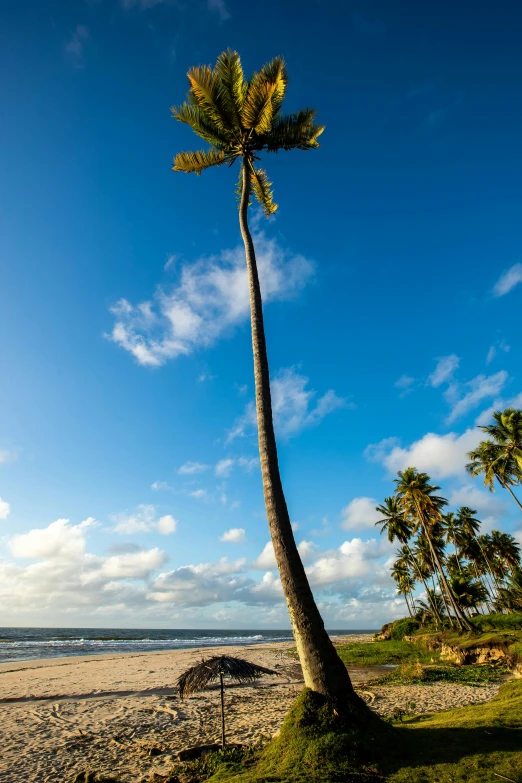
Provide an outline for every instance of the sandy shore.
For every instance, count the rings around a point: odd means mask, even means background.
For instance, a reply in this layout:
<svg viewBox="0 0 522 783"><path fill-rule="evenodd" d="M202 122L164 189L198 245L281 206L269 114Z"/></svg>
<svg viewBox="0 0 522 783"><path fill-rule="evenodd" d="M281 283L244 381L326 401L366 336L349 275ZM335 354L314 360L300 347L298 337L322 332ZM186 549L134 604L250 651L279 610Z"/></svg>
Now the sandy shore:
<svg viewBox="0 0 522 783"><path fill-rule="evenodd" d="M217 689L210 689L183 702L178 699L174 684L179 674L205 656L227 654L245 658L277 671L277 675L264 677L255 686L229 687L226 693L228 739L233 742L253 742L261 736L272 736L279 728L289 707L303 686L299 664L286 655L287 642L262 645L168 651L164 652L60 658L0 665L0 783L67 783L78 772L87 768L117 775L127 783L163 779L176 751L191 745L217 741L219 737L219 697ZM490 699L499 689L494 685L479 688L443 683L427 686L372 687L370 696L363 683L376 676L378 667L366 669L350 669L350 673L357 688L381 715L415 702L415 712L438 710Z"/></svg>

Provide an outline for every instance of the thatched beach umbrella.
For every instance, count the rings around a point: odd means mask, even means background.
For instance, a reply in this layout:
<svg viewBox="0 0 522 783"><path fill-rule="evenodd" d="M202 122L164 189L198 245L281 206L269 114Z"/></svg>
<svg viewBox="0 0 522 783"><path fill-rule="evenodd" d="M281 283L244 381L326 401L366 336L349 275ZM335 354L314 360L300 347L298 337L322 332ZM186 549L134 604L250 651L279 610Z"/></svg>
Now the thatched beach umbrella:
<svg viewBox="0 0 522 783"><path fill-rule="evenodd" d="M180 698L184 699L193 693L204 689L209 683L220 681L222 730L222 747L225 747L224 687L224 677L227 677L241 684L253 682L263 674L275 674L277 672L242 659L226 656L216 656L207 660L203 660L179 676L177 683Z"/></svg>

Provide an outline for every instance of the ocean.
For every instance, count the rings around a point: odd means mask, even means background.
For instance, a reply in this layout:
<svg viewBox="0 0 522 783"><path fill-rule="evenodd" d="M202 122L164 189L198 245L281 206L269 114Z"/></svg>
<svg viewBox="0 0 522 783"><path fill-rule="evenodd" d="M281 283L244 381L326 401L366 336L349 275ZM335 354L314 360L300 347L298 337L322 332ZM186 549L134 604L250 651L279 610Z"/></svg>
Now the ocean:
<svg viewBox="0 0 522 783"><path fill-rule="evenodd" d="M292 643L293 639L290 631L250 630L197 630L175 629L166 630L136 629L51 628L0 628L0 663L5 662L96 654L149 652L164 650L233 645L248 645L263 643L287 641ZM363 633L370 633L370 630L330 630L329 634L336 635Z"/></svg>

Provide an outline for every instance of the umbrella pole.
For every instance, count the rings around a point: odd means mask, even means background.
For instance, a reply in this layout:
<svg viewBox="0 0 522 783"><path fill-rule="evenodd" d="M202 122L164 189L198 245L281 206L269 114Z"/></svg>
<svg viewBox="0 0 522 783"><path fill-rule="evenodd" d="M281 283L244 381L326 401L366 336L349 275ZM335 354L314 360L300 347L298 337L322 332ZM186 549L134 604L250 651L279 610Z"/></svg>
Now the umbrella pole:
<svg viewBox="0 0 522 783"><path fill-rule="evenodd" d="M224 690L223 677L223 673L224 672L220 671L220 681L221 703L221 710L222 732L222 748L225 749L225 725L224 702Z"/></svg>

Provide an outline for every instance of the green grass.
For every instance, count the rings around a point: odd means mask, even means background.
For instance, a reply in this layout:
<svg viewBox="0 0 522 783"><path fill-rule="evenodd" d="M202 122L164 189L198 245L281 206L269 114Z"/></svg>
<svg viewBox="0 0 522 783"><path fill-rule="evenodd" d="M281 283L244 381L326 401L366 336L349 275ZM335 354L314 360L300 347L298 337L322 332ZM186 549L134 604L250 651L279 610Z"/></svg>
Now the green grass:
<svg viewBox="0 0 522 783"><path fill-rule="evenodd" d="M378 641L366 643L351 643L339 645L336 648L341 660L348 666L366 666L399 664L404 661L411 660L417 660L423 663L429 663L438 660L439 656L437 652L428 651L410 642L404 641L388 640L390 641Z"/></svg>
<svg viewBox="0 0 522 783"><path fill-rule="evenodd" d="M512 680L502 686L498 695L491 702L473 705L445 712L404 718L404 723L392 726L371 716L351 728L334 716L323 699L306 688L294 704L283 725L280 735L269 743L253 762L222 764L210 779L214 783L366 783L386 780L390 783L489 783L500 780L494 773L522 782L522 680Z"/></svg>
<svg viewBox="0 0 522 783"><path fill-rule="evenodd" d="M515 613L511 614L501 614L479 615L471 620L472 624L480 631L497 630L518 630L522 629L522 613Z"/></svg>
<svg viewBox="0 0 522 783"><path fill-rule="evenodd" d="M415 662L407 662L400 665L394 670L372 681L371 685L398 685L419 684L428 685L439 682L446 682L474 686L481 686L489 684L502 682L504 676L508 670L504 668L495 667L484 665L452 666L424 666Z"/></svg>

